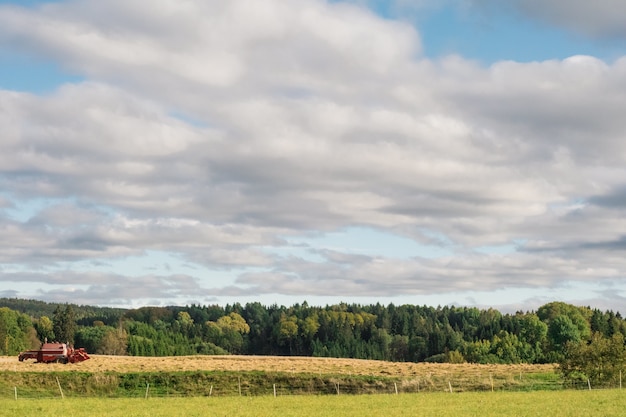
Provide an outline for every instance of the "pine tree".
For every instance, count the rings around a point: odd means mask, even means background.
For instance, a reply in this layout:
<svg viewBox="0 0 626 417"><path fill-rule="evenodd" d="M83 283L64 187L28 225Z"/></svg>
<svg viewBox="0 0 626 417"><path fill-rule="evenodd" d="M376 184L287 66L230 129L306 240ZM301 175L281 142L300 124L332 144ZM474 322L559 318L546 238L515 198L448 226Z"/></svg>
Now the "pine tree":
<svg viewBox="0 0 626 417"><path fill-rule="evenodd" d="M75 315L72 307L68 304L63 311L58 305L53 315L53 332L58 342L65 342L69 344L73 344L76 330L76 324Z"/></svg>

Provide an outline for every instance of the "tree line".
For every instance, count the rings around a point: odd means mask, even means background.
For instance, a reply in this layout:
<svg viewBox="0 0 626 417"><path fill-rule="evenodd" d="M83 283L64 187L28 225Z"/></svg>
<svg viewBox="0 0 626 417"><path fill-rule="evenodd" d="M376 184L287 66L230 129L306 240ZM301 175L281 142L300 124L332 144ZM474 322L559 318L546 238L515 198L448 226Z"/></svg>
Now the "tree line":
<svg viewBox="0 0 626 417"><path fill-rule="evenodd" d="M555 302L541 306L537 311L503 314L496 310L449 306L435 307L408 305L376 305L341 304L322 307L309 305L305 302L288 307L255 303L229 305L149 307L125 310L84 306L47 304L28 300L0 299L0 305L11 305L0 309L0 353L12 355L39 341L50 340L65 341L87 349L91 353L145 356L212 354L285 355L341 357L395 361L430 362L513 363L560 363L565 377L572 379L589 378L606 379L614 378L624 365L626 322L619 313ZM601 371L586 369L582 366L601 367Z"/></svg>

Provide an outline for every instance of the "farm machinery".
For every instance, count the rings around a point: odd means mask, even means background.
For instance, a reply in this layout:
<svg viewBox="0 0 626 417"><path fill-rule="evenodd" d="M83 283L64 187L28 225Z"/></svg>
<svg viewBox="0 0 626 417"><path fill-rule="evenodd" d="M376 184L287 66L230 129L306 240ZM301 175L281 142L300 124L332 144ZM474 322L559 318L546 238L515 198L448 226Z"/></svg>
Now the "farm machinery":
<svg viewBox="0 0 626 417"><path fill-rule="evenodd" d="M90 359L90 358L84 348L75 349L67 344L63 343L54 342L52 343L43 343L39 349L21 352L18 357L19 361L23 361L27 359L34 359L39 363L74 363L84 361Z"/></svg>

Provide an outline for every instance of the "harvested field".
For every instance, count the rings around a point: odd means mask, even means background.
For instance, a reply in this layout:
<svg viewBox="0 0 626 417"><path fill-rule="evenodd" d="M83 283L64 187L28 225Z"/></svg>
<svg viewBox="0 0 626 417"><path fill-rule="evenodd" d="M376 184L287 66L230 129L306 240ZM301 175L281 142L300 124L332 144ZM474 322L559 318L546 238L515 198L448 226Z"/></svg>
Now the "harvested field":
<svg viewBox="0 0 626 417"><path fill-rule="evenodd" d="M389 362L368 360L329 358L257 356L206 356L144 357L92 355L90 360L74 364L39 364L31 361L19 362L16 357L0 357L0 371L39 372L61 372L75 369L87 372L151 372L166 371L170 372L181 371L254 371L376 376L407 378L415 376L453 376L490 375L495 378L506 376L522 376L526 374L542 374L554 372L554 365L530 365L526 364L510 365L446 364Z"/></svg>
<svg viewBox="0 0 626 417"><path fill-rule="evenodd" d="M149 383L153 395L207 395L206 390L214 386L216 395L241 395L242 390L247 395L265 395L277 387L282 394L327 394L337 392L360 394L390 392L437 392L453 390L457 392L501 390L527 391L563 389L563 384L552 365L496 365L409 363L330 358L258 356L205 356L141 357L93 355L91 360L73 364L41 364L31 361L19 362L16 357L0 357L0 374L4 374L5 396L13 395L13 387L18 387L24 395L41 395L35 391L47 383L47 394L53 395L58 386L55 377L60 377L62 384L75 387L74 395L89 395L89 389L106 395L139 396Z"/></svg>

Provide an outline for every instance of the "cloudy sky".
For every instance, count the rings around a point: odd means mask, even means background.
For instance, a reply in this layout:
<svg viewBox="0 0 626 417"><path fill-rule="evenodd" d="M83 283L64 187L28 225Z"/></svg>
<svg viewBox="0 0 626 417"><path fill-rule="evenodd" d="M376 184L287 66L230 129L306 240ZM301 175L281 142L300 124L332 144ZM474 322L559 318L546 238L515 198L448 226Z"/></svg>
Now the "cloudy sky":
<svg viewBox="0 0 626 417"><path fill-rule="evenodd" d="M342 0L150 0L0 1L0 296L125 307L242 302L326 304L340 302L478 306L525 311L555 300L626 311L626 4L621 0L508 0Z"/></svg>

